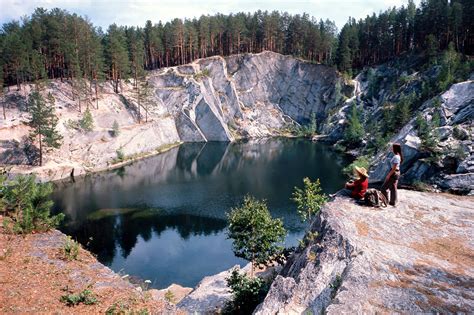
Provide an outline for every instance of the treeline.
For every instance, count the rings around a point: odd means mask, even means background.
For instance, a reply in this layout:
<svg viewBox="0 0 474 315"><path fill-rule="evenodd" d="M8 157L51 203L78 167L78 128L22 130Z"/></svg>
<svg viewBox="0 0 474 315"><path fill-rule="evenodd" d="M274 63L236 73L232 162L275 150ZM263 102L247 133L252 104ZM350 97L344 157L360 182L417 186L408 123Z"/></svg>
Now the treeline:
<svg viewBox="0 0 474 315"><path fill-rule="evenodd" d="M131 77L138 78L147 70L188 63L196 59L216 55L226 55L242 53L256 53L269 50L306 59L315 62L336 65L340 71L349 72L353 69L383 62L408 52L427 52L433 55L446 48L452 41L456 50L464 54L472 54L474 50L474 0L423 0L418 7L410 0L408 4L399 8L392 8L357 21L351 17L338 34L334 22L314 19L307 14L291 15L287 13L261 11L247 13L204 15L197 19L175 19L169 22L154 24L148 20L143 27L127 27L111 24L105 32L82 17L57 8L49 11L38 7L31 16L4 24L0 33L0 85L5 86L35 81L46 78L75 79L82 78L95 82L105 79L113 80L115 89L119 91L121 79Z"/></svg>
<svg viewBox="0 0 474 315"><path fill-rule="evenodd" d="M267 50L293 55L316 62L331 63L337 42L337 30L334 22L317 20L306 15L292 15L275 11L271 12L240 13L227 15L202 16L198 19L175 19L170 22L153 24L150 20L146 22L144 27L125 27L111 24L105 33L87 20L79 16L60 9L46 10L38 7L30 17L4 24L0 35L1 61L5 86L17 84L20 89L20 83L46 78L55 79L85 78L94 81L106 78L113 80L117 92L121 79L131 76L137 78L146 70L188 63L196 59L216 55L226 55L250 52L255 53Z"/></svg>
<svg viewBox="0 0 474 315"><path fill-rule="evenodd" d="M449 43L453 43L457 51L469 55L474 53L474 0L422 0L418 9L412 0L409 0L407 5L399 8L391 8L377 15L373 14L357 21L352 18L346 23L339 34L336 61L339 70L349 72L353 69L380 63L409 52L424 52L428 55L435 55L448 48Z"/></svg>

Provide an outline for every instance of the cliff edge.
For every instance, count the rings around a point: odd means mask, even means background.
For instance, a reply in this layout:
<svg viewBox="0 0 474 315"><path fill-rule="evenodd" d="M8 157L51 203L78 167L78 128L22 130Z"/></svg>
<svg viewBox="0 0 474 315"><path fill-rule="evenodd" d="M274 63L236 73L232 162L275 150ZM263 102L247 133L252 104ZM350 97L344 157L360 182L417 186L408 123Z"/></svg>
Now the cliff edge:
<svg viewBox="0 0 474 315"><path fill-rule="evenodd" d="M306 247L297 251L289 260L273 283L265 301L256 309L256 314L289 314L311 312L316 315L325 312L335 314L389 312L416 313L436 312L447 313L470 313L474 307L474 294L468 289L473 287L474 269L473 241L474 223L472 215L474 208L474 198L400 190L400 202L398 206L378 209L360 206L346 198L339 197L327 204L311 226L311 234L316 237Z"/></svg>

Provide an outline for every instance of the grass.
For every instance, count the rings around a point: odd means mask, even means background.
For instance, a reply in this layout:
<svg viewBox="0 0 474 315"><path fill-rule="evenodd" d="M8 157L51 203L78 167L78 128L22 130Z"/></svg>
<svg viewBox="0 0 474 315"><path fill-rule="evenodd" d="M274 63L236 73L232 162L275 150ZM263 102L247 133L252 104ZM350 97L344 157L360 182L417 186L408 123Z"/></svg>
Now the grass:
<svg viewBox="0 0 474 315"><path fill-rule="evenodd" d="M86 305L90 305L97 304L98 300L96 296L91 290L87 289L86 289L81 292L77 294L69 294L61 296L60 301L64 303L68 306L74 306L79 304L82 303Z"/></svg>

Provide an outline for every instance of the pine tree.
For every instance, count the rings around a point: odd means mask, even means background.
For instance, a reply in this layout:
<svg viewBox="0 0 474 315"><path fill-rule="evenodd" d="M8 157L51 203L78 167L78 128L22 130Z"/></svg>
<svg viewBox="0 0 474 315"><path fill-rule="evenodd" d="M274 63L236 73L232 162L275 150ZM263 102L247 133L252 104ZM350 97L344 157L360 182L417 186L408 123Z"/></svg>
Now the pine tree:
<svg viewBox="0 0 474 315"><path fill-rule="evenodd" d="M32 129L30 136L33 140L36 138L39 144L39 165L42 166L43 160L43 154L44 148L60 148L62 137L56 129L58 120L54 112L54 99L52 95L48 94L47 102L38 91L34 91L30 95L28 100L31 117L29 124Z"/></svg>
<svg viewBox="0 0 474 315"><path fill-rule="evenodd" d="M119 94L119 85L122 79L128 75L130 67L126 44L126 40L125 35L123 29L118 27L116 24L113 24L109 27L107 36L105 41L106 51L106 56L109 67L109 76L112 80L114 84L114 91Z"/></svg>
<svg viewBox="0 0 474 315"><path fill-rule="evenodd" d="M357 107L354 102L351 107L351 112L348 118L348 122L346 128L344 132L344 139L346 143L350 146L357 145L362 139L364 135L364 129L360 121L359 114Z"/></svg>

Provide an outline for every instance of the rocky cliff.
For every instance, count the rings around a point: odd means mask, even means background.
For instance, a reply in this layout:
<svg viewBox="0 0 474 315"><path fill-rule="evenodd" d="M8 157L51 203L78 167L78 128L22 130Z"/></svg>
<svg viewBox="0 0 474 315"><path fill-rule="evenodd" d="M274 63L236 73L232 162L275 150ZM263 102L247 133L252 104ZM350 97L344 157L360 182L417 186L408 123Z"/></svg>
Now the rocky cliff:
<svg viewBox="0 0 474 315"><path fill-rule="evenodd" d="M90 107L95 124L91 132L82 132L77 127L77 121L82 117L70 83L55 81L51 82L43 92L52 94L56 101L56 112L59 118L59 129L64 138L61 148L48 153L45 165L34 169L43 179L55 179L67 177L73 169L76 175L110 167L117 155L118 149L127 158L155 152L165 145L178 142L221 141L232 141L239 138L254 138L279 135L290 126L308 122L311 116L322 117L336 105L336 86L343 87L350 94L350 87L346 86L333 68L309 63L271 52L223 57L214 57L198 60L190 64L150 72L147 78L152 91L152 102L146 123L138 123L136 94L131 83L124 82L122 94L114 94L110 84L104 84L98 99L92 100ZM22 91L9 91L1 101L6 108L6 120L0 121L0 160L2 164L17 165L15 171L31 172L31 167L27 166L35 163L35 149L27 142L28 126L27 97L33 86L24 86ZM120 134L115 138L111 132L114 120L120 125Z"/></svg>
<svg viewBox="0 0 474 315"><path fill-rule="evenodd" d="M280 274L276 277L265 300L256 310L256 314L311 314L372 313L470 313L474 307L474 296L470 290L474 273L474 244L470 235L474 228L471 216L474 206L474 199L444 194L423 193L401 190L399 206L379 209L359 206L349 199L339 197L325 206L311 227L312 238L307 246L298 250L289 260Z"/></svg>

